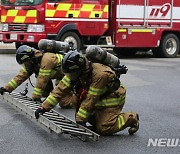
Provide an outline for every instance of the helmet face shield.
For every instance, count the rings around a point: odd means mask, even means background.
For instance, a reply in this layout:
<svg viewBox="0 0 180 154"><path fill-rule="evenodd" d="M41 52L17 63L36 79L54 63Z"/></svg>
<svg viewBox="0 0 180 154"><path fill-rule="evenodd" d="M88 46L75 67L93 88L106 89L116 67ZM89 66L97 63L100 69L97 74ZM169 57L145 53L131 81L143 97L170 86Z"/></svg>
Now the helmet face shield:
<svg viewBox="0 0 180 154"><path fill-rule="evenodd" d="M31 58L27 55L25 55L17 58L17 62L20 64L22 64L30 59Z"/></svg>
<svg viewBox="0 0 180 154"><path fill-rule="evenodd" d="M62 71L65 73L77 73L82 71L85 66L85 60L83 56L83 54L82 56L79 52L75 51L71 51L69 52L65 55L63 60L62 63Z"/></svg>
<svg viewBox="0 0 180 154"><path fill-rule="evenodd" d="M78 65L74 64L75 63L69 60L63 65L62 66L62 71L65 73L70 73L75 72L81 69Z"/></svg>

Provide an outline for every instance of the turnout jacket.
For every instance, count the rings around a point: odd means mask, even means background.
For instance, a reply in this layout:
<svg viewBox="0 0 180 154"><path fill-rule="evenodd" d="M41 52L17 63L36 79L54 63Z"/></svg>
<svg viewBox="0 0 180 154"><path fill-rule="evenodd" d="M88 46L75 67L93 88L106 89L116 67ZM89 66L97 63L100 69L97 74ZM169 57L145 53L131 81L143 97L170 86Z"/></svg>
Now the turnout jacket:
<svg viewBox="0 0 180 154"><path fill-rule="evenodd" d="M115 72L109 67L102 64L97 63L93 63L92 66L92 72L91 76L88 75L83 77L79 77L82 85L87 91L85 99L82 101L79 109L77 112L76 116L76 120L80 120L87 121L90 114L97 108L103 107L104 108L115 106L119 106L121 102L119 97L113 98L112 98L110 93L108 93L108 88L111 84L116 76ZM72 87L72 83L68 77L68 74L63 77L63 78L50 94L44 102L42 103L42 107L46 109L47 110L49 110L56 106L56 105L69 91ZM88 79L90 79L90 82L87 82Z"/></svg>
<svg viewBox="0 0 180 154"><path fill-rule="evenodd" d="M34 73L35 73L37 77L36 84L33 91L33 95L32 97L33 99L37 98L41 98L44 91L50 79L54 79L61 80L64 75L63 74L61 70L61 62L63 58L63 55L54 53L47 53L41 54L43 53L38 50L36 50L35 53L35 59L37 59L42 56L41 60L36 63L33 68L33 71L30 75L27 70L27 69L24 64L22 68L17 75L5 86L5 89L11 92L17 88L20 85Z"/></svg>

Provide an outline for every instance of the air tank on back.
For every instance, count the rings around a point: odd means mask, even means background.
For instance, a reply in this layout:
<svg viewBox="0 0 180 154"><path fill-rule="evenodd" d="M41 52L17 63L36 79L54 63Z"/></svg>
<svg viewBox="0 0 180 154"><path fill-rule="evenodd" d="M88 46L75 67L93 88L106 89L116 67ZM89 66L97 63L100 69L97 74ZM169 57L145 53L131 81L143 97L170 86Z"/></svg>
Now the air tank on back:
<svg viewBox="0 0 180 154"><path fill-rule="evenodd" d="M114 67L115 68L119 66L120 64L120 59L112 54L103 49L99 47L94 45L91 45L87 47L86 52L86 57L91 60L95 62L103 63L103 64Z"/></svg>
<svg viewBox="0 0 180 154"><path fill-rule="evenodd" d="M44 50L46 52L51 52L58 53L56 52L62 51L67 52L69 49L69 44L66 42L56 41L54 40L42 39L38 42L38 46L40 50Z"/></svg>

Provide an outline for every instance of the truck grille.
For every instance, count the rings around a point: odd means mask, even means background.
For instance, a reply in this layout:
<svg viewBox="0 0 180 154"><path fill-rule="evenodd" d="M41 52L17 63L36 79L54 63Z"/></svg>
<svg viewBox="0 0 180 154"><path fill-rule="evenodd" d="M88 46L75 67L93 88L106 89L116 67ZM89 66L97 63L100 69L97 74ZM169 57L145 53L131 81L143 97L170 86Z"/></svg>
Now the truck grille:
<svg viewBox="0 0 180 154"><path fill-rule="evenodd" d="M27 26L29 25L25 24L9 24L9 25L8 29L9 27L9 31L17 31L26 32L27 30Z"/></svg>

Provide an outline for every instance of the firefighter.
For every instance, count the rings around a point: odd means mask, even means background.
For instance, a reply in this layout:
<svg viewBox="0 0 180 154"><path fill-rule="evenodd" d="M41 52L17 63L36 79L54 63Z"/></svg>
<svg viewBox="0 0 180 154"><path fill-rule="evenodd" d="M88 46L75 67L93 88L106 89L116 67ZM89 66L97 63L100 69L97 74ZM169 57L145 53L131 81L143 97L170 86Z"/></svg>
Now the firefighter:
<svg viewBox="0 0 180 154"><path fill-rule="evenodd" d="M52 79L56 79L56 85L57 85L64 75L61 70L61 66L62 60L64 56L61 54L56 53L44 52L37 50L26 45L21 45L17 50L16 55L16 59L18 63L23 65L22 69L19 72L8 84L3 87L0 88L0 92L2 96L4 92L11 92L14 90L26 80L34 73L37 78L35 87L34 87L32 96L32 100L37 101L41 101L42 96L43 97L47 97L49 94L53 89L53 84ZM60 102L59 100L59 105L64 108L73 106L70 102L71 94L70 92L69 95L66 95L66 98L62 98Z"/></svg>
<svg viewBox="0 0 180 154"><path fill-rule="evenodd" d="M65 56L63 60L62 69L65 74L63 78L47 98L35 112L35 115L38 120L39 115L44 113L55 107L58 102L67 94L70 88L75 94L78 103L80 100L80 104L76 103L76 110L75 119L78 124L85 126L88 121L94 128L96 132L102 135L110 135L120 131L128 127L130 127L128 131L130 134L134 134L139 128L139 118L137 112L127 112L123 113L121 112L125 102L126 93L126 89L121 82L117 88L118 82L116 77L116 73L109 67L99 63L93 63L87 60L87 58L82 55L78 52L69 51Z"/></svg>

